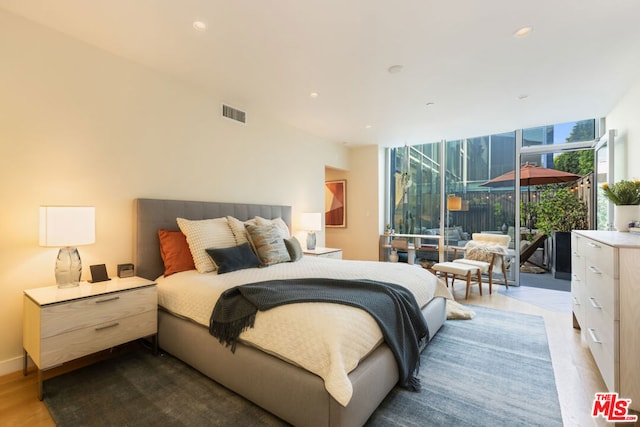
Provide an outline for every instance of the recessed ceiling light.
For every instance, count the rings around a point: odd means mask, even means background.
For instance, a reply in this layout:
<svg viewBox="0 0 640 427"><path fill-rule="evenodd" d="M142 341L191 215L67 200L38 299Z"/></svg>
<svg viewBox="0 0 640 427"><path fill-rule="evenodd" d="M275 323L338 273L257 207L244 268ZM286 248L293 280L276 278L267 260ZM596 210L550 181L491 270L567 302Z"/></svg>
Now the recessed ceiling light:
<svg viewBox="0 0 640 427"><path fill-rule="evenodd" d="M513 35L514 37L518 38L522 38L528 36L533 30L534 29L530 26L526 26L517 30Z"/></svg>
<svg viewBox="0 0 640 427"><path fill-rule="evenodd" d="M309 96L312 98L317 98L319 95L319 93L314 91L315 92L311 92Z"/></svg>
<svg viewBox="0 0 640 427"><path fill-rule="evenodd" d="M201 21L194 21L193 23L193 27L196 31L200 31L201 32L205 31L207 26L205 22Z"/></svg>
<svg viewBox="0 0 640 427"><path fill-rule="evenodd" d="M392 74L394 74L398 73L402 71L403 67L402 65L393 65L388 68L388 72Z"/></svg>

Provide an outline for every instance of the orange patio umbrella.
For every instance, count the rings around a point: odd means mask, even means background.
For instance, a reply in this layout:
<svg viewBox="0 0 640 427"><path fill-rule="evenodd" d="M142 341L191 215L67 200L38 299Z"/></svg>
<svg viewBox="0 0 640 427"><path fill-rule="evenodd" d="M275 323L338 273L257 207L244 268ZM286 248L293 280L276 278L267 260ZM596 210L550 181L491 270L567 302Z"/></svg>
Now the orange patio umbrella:
<svg viewBox="0 0 640 427"><path fill-rule="evenodd" d="M554 184L566 182L572 182L581 178L581 176L563 171L547 168L527 163L520 168L520 186L526 186L528 194L528 202L531 203L530 186L535 185L539 185ZM515 170L506 173L495 178L480 185L490 187L504 187L515 186Z"/></svg>
<svg viewBox="0 0 640 427"><path fill-rule="evenodd" d="M539 185L552 184L566 182L571 182L581 178L581 176L558 170L541 167L527 163L520 168L520 185L523 186ZM510 171L491 180L480 185L494 187L500 187L515 186L515 171Z"/></svg>

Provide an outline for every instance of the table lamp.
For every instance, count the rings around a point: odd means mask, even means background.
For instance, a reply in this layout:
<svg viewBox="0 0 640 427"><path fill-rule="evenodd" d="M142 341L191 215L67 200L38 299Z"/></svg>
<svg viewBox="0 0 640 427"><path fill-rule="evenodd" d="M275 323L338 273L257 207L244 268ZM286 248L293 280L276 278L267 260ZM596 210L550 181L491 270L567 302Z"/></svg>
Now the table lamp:
<svg viewBox="0 0 640 427"><path fill-rule="evenodd" d="M56 282L59 288L78 286L82 271L81 260L76 246L95 243L95 207L67 206L41 206L40 211L40 236L39 240L40 246L51 247L60 247L55 266L55 272Z"/></svg>
<svg viewBox="0 0 640 427"><path fill-rule="evenodd" d="M308 250L314 250L316 247L316 236L315 231L321 231L321 213L302 213L301 220L301 225L304 230L307 230L307 241L306 245Z"/></svg>

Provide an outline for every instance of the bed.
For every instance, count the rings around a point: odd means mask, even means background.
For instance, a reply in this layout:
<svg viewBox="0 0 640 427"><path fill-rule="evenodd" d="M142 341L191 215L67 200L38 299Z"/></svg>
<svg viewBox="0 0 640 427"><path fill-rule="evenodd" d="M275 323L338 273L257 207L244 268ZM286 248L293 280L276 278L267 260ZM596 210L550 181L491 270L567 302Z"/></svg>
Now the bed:
<svg viewBox="0 0 640 427"><path fill-rule="evenodd" d="M211 336L207 327L187 316L183 316L174 308L163 307L163 289L171 289L162 278L164 266L160 253L158 230L179 230L175 218L184 218L193 221L231 216L243 221L259 216L263 218L281 218L290 228L291 220L291 207L285 206L148 199L136 199L135 204L135 231L134 258L137 276L159 281L159 344L161 348L223 385L291 424L298 426L352 426L363 425L379 404L398 381L398 370L394 356L388 346L382 342L357 363L357 367L347 373L351 392L346 407L339 403L327 389L325 382L320 376L310 372L291 360L286 361L254 346L238 343L234 353ZM393 268L406 268L426 281L434 281L433 287L440 290L427 298L422 310L432 338L446 320L446 288L442 290L435 277L416 267L403 266ZM324 260L346 266L357 261ZM273 274L281 267L262 269ZM184 272L193 276L195 272Z"/></svg>

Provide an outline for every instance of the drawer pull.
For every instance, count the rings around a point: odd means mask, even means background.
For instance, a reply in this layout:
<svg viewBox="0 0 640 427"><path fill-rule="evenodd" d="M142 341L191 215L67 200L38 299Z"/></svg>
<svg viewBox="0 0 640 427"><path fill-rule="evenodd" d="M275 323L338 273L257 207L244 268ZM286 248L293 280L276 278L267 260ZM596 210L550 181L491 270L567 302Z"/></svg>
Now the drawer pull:
<svg viewBox="0 0 640 427"><path fill-rule="evenodd" d="M597 309L602 309L603 307L596 301L595 297L590 297L588 298L592 306Z"/></svg>
<svg viewBox="0 0 640 427"><path fill-rule="evenodd" d="M592 242L588 242L588 245L593 248L597 248L597 249L601 248L601 246L597 244Z"/></svg>
<svg viewBox="0 0 640 427"><path fill-rule="evenodd" d="M575 297L573 297L573 303L574 305L578 305L579 306L580 304L577 298Z"/></svg>
<svg viewBox="0 0 640 427"><path fill-rule="evenodd" d="M593 342L596 343L601 344L603 343L599 340L598 339L595 333L595 329L591 328L588 328L588 331L590 335Z"/></svg>
<svg viewBox="0 0 640 427"><path fill-rule="evenodd" d="M107 299L97 300L95 302L96 304L113 301L120 299L119 295L114 297L108 298Z"/></svg>
<svg viewBox="0 0 640 427"><path fill-rule="evenodd" d="M109 329L117 326L120 324L118 322L108 325L95 328L95 331L99 331Z"/></svg>
<svg viewBox="0 0 640 427"><path fill-rule="evenodd" d="M579 282L581 281L579 277L580 276L578 276L575 274L573 274L572 277L574 281Z"/></svg>
<svg viewBox="0 0 640 427"><path fill-rule="evenodd" d="M588 267L591 272L595 274L602 274L600 270L593 266L590 266Z"/></svg>

